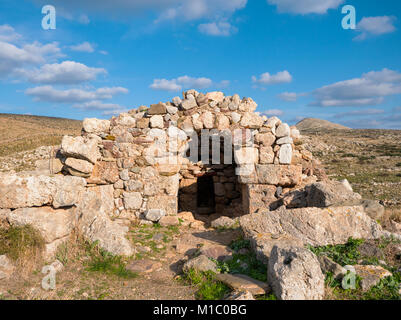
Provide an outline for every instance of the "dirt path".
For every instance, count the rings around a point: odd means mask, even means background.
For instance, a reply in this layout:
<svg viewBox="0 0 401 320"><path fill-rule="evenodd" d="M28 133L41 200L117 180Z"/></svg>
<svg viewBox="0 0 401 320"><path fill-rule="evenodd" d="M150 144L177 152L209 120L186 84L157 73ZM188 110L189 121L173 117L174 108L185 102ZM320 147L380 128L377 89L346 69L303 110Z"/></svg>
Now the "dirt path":
<svg viewBox="0 0 401 320"><path fill-rule="evenodd" d="M172 300L194 300L197 288L189 285L177 277L181 272L182 266L197 249L218 246L226 246L241 235L238 230L231 230L219 231L211 229L201 230L182 226L171 228L139 227L132 229L133 238L139 253L134 261L146 262L152 265L150 272L142 272L136 278L130 279L121 278L113 274L105 274L101 272L88 271L88 263L92 257L78 245L70 245L65 256L64 269L56 275L56 289L47 291L41 289L41 283L44 276L39 267L23 275L17 273L10 279L6 281L0 281L0 299L84 299L102 299L157 300L161 299Z"/></svg>

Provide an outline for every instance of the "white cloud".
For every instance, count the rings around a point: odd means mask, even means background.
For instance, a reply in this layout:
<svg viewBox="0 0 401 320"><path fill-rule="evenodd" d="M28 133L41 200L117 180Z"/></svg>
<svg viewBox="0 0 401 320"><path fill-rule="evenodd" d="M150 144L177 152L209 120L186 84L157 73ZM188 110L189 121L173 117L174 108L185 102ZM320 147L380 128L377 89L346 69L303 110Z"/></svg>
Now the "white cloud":
<svg viewBox="0 0 401 320"><path fill-rule="evenodd" d="M182 76L178 78L177 77L177 82L183 86L183 88L194 88L201 89L209 87L212 85L212 80L209 79L204 77L197 78L193 78L188 76Z"/></svg>
<svg viewBox="0 0 401 320"><path fill-rule="evenodd" d="M25 91L25 95L26 94L33 97L35 101L39 101L59 103L72 103L85 102L89 101L98 100L111 99L114 95L119 94L124 94L128 93L128 89L120 87L104 88L100 88L94 91L88 91L81 89L75 89L61 90L55 89L51 86L40 86L38 87L30 88Z"/></svg>
<svg viewBox="0 0 401 320"><path fill-rule="evenodd" d="M175 80L159 79L154 79L153 83L149 87L155 90L172 91L178 91L182 90L182 86L178 85Z"/></svg>
<svg viewBox="0 0 401 320"><path fill-rule="evenodd" d="M401 73L388 69L384 69L380 71L373 71L363 74L361 78L357 78L338 82L318 89L313 92L316 100L309 105L316 106L328 107L335 106L360 106L377 105L383 102L386 96L401 94Z"/></svg>
<svg viewBox="0 0 401 320"><path fill-rule="evenodd" d="M355 110L347 112L340 113L333 115L333 118L344 118L349 117L362 116L379 115L385 113L385 110L381 109L363 109L361 110Z"/></svg>
<svg viewBox="0 0 401 320"><path fill-rule="evenodd" d="M202 33L209 35L216 36L229 36L238 32L238 29L227 22L213 22L211 23L201 24L198 26L198 30Z"/></svg>
<svg viewBox="0 0 401 320"><path fill-rule="evenodd" d="M93 53L95 50L93 45L88 42L83 42L83 43L75 45L70 46L70 49L74 51L82 52Z"/></svg>
<svg viewBox="0 0 401 320"><path fill-rule="evenodd" d="M340 4L344 3L344 0L267 0L268 4L272 5L276 5L279 12L281 13L306 14L325 14L330 9L334 9L338 8Z"/></svg>
<svg viewBox="0 0 401 320"><path fill-rule="evenodd" d="M42 61L47 61L50 59L54 59L64 57L65 55L61 53L61 49L59 47L59 43L57 42L50 43L43 45L39 42L36 41L31 44L23 45L23 49L30 53L34 55L40 56L42 59Z"/></svg>
<svg viewBox="0 0 401 320"><path fill-rule="evenodd" d="M166 79L154 79L153 83L149 87L155 90L172 91L180 91L183 89L193 88L197 89L201 89L209 87L213 84L212 80L207 78L194 78L187 76L182 76L175 79L168 80Z"/></svg>
<svg viewBox="0 0 401 320"><path fill-rule="evenodd" d="M16 45L6 42L0 41L0 76L6 76L14 73L20 68L24 66L33 65L37 65L43 63L47 60L55 59L62 56L61 51L56 42L44 45L38 42L35 42L31 44L27 44L21 47L17 47Z"/></svg>
<svg viewBox="0 0 401 320"><path fill-rule="evenodd" d="M252 77L252 81L259 84L266 85L270 85L282 83L289 83L292 81L292 77L290 73L287 70L276 73L278 74L272 75L268 72L264 73L258 78L254 76Z"/></svg>
<svg viewBox="0 0 401 320"><path fill-rule="evenodd" d="M40 69L28 70L20 70L20 74L25 76L29 81L33 83L52 84L75 84L84 82L96 79L97 75L101 74L105 74L108 72L102 68L92 68L80 63L72 61L65 61L61 63L49 64L42 65Z"/></svg>
<svg viewBox="0 0 401 320"><path fill-rule="evenodd" d="M298 97L297 93L289 92L284 92L280 94L279 97L281 100L290 102L294 102L296 101Z"/></svg>
<svg viewBox="0 0 401 320"><path fill-rule="evenodd" d="M262 112L263 115L270 116L281 116L285 113L282 110L278 109L272 109Z"/></svg>
<svg viewBox="0 0 401 320"><path fill-rule="evenodd" d="M247 4L247 0L229 0L231 1L223 0L179 0L175 1L174 5L163 11L159 18L155 22L160 22L165 20L182 19L189 21L196 20L204 18L213 19L220 18L224 16L230 16L236 11L244 8Z"/></svg>
<svg viewBox="0 0 401 320"><path fill-rule="evenodd" d="M357 25L357 30L362 33L353 39L356 40L362 40L366 39L370 35L375 36L394 32L397 29L394 25L396 18L392 16L380 16L376 17L364 17Z"/></svg>
<svg viewBox="0 0 401 320"><path fill-rule="evenodd" d="M14 28L6 24L7 25L0 25L0 41L9 42L14 42L22 38L22 36L16 32L15 32Z"/></svg>

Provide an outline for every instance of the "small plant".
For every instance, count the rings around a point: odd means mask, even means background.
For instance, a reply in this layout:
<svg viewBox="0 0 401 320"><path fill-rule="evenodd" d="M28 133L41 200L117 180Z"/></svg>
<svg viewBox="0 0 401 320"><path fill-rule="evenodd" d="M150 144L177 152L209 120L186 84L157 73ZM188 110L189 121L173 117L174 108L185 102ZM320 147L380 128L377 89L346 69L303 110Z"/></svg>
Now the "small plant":
<svg viewBox="0 0 401 320"><path fill-rule="evenodd" d="M56 259L60 261L63 265L67 265L68 261L68 252L69 254L68 246L66 243L62 243L57 249L56 255Z"/></svg>
<svg viewBox="0 0 401 320"><path fill-rule="evenodd" d="M124 261L121 256L116 256L102 249L98 245L98 241L91 244L87 244L87 251L91 259L88 263L88 271L96 272L100 272L106 274L118 276L118 277L127 279L134 278L138 276L138 274L126 269Z"/></svg>
<svg viewBox="0 0 401 320"><path fill-rule="evenodd" d="M198 291L196 293L196 298L199 300L221 300L226 294L230 292L230 289L226 285L219 281L215 280L215 275L212 271L205 272L201 272L191 269L185 274L184 279L189 282L189 283L198 287Z"/></svg>
<svg viewBox="0 0 401 320"><path fill-rule="evenodd" d="M246 248L250 248L250 241L248 240L242 239L244 238L240 238L236 240L235 240L230 244L230 248L237 252L241 249Z"/></svg>

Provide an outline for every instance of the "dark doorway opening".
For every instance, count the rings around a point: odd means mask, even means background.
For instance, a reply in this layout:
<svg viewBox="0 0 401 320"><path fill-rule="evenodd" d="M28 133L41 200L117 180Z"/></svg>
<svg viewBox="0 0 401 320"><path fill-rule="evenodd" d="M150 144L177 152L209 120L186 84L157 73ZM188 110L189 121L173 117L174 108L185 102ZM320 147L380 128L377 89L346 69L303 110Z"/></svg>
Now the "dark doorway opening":
<svg viewBox="0 0 401 320"><path fill-rule="evenodd" d="M213 176L209 176L205 175L197 179L197 212L200 214L210 214L214 213L216 209L215 196Z"/></svg>

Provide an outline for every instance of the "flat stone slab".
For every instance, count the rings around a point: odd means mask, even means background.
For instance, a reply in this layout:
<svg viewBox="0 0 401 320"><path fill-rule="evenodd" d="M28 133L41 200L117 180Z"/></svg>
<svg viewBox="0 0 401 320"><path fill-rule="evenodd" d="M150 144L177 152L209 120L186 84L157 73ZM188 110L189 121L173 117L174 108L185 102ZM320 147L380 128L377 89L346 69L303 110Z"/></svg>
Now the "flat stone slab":
<svg viewBox="0 0 401 320"><path fill-rule="evenodd" d="M231 288L238 291L247 291L254 295L262 295L270 291L270 286L266 283L253 279L245 275L241 274L217 274L216 279L224 283Z"/></svg>
<svg viewBox="0 0 401 320"><path fill-rule="evenodd" d="M368 265L355 265L354 267L357 275L361 277L362 279L360 284L363 291L367 291L368 290L372 287L376 285L380 282L380 280L392 275L392 273L380 266Z"/></svg>
<svg viewBox="0 0 401 320"><path fill-rule="evenodd" d="M126 269L132 272L139 273L150 273L160 268L162 265L161 263L156 261L145 259L143 260L136 260L127 265Z"/></svg>

